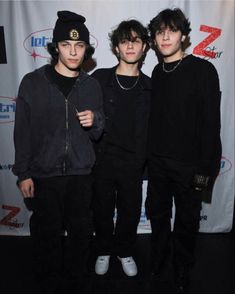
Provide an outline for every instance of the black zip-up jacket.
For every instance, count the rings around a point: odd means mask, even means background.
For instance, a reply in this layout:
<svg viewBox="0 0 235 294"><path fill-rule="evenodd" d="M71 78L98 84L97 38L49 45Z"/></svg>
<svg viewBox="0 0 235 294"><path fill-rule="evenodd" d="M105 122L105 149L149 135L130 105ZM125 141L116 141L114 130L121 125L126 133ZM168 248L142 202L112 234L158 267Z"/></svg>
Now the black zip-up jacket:
<svg viewBox="0 0 235 294"><path fill-rule="evenodd" d="M134 158L135 162L140 166L144 165L146 159L147 145L147 132L149 116L150 107L151 87L151 81L149 77L140 71L140 76L139 81L137 86L139 89L138 93L136 97L136 115L135 113L136 121L136 131L135 135L136 141L136 152L132 155L127 153L127 158ZM98 80L102 88L103 93L103 97L105 120L105 128L104 132L100 138L95 144L95 148L97 157L97 161L104 154L106 146L105 137L107 133L111 132L112 128L112 120L114 116L116 102L118 93L116 87L115 71L117 66L110 68L105 68L97 70L91 75Z"/></svg>
<svg viewBox="0 0 235 294"><path fill-rule="evenodd" d="M22 80L19 89L18 97L16 101L16 111L14 132L15 154L15 163L12 170L17 177L19 181L29 178L36 178L66 175L78 175L89 174L95 161L95 156L92 141L98 139L103 131L104 123L104 119L102 107L102 92L100 86L96 80L81 70L80 74L67 98L62 93L55 84L48 80L45 69L48 64L30 73L26 74ZM90 110L94 112L94 122L92 127L88 128L83 128L75 114L77 110L79 111Z"/></svg>

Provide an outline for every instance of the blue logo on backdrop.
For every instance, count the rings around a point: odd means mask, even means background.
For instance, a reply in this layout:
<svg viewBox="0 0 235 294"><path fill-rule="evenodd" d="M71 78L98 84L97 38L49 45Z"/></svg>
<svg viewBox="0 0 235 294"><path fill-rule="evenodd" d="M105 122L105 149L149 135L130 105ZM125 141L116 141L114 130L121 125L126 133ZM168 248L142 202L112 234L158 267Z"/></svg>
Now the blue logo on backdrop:
<svg viewBox="0 0 235 294"><path fill-rule="evenodd" d="M221 175L231 170L232 168L232 164L230 160L222 156L221 161L220 171L220 175Z"/></svg>
<svg viewBox="0 0 235 294"><path fill-rule="evenodd" d="M23 42L23 46L24 48L34 60L35 62L37 58L46 58L46 59L50 58L50 55L47 50L47 43L53 42L52 41L52 33L53 29L49 28L51 29L45 29L33 32L27 36ZM92 35L90 35L90 39L91 45L95 48L99 47L98 46L98 40Z"/></svg>
<svg viewBox="0 0 235 294"><path fill-rule="evenodd" d="M10 97L0 96L0 124L6 123L10 123L14 122L15 114L16 105L15 102L15 98Z"/></svg>
<svg viewBox="0 0 235 294"><path fill-rule="evenodd" d="M46 29L34 32L33 32L24 39L23 46L24 48L35 61L36 59L37 58L49 58L50 56L47 50L47 43L52 41L52 29Z"/></svg>

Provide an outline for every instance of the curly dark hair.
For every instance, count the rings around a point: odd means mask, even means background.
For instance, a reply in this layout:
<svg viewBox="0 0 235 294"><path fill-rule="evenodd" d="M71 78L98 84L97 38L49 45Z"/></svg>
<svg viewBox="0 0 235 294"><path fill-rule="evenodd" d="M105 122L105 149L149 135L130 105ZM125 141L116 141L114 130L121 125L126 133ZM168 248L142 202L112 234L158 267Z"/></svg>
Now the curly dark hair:
<svg viewBox="0 0 235 294"><path fill-rule="evenodd" d="M171 29L175 29L181 31L182 35L188 36L191 30L189 21L185 16L183 12L179 8L176 8L172 9L166 9L162 11L155 17L151 20L148 26L148 27L150 34L150 38L154 41L156 32L162 29L162 27L168 27Z"/></svg>
<svg viewBox="0 0 235 294"><path fill-rule="evenodd" d="M49 53L51 56L51 64L53 65L57 64L58 60L58 56L59 54L57 49L58 47L58 43L52 42L47 44L47 49ZM84 60L85 61L91 58L95 51L95 48L93 46L86 44L86 49L85 53Z"/></svg>
<svg viewBox="0 0 235 294"><path fill-rule="evenodd" d="M146 46L145 52L148 50L149 46L149 41L148 30L138 21L134 19L123 21L117 26L117 28L112 31L108 36L109 36L111 50L116 56L117 54L115 49L122 40L126 39L130 41L134 39L133 38L132 32L135 32L137 35L142 41Z"/></svg>

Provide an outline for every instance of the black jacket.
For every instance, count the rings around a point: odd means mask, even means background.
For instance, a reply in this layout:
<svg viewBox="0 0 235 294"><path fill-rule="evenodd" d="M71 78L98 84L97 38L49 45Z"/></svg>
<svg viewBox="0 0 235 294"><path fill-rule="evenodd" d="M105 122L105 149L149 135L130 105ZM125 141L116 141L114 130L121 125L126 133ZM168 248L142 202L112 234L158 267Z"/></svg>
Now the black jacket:
<svg viewBox="0 0 235 294"><path fill-rule="evenodd" d="M147 128L148 126L149 112L150 103L151 87L151 82L149 77L144 74L140 71L140 76L139 81L136 87L140 88L139 89L138 94L136 98L136 131L135 135L136 141L136 151L133 157L137 161L141 163L141 165L145 162L146 158ZM105 137L108 132L111 132L112 120L114 116L115 108L115 103L118 94L116 86L116 81L115 76L116 66L112 68L97 69L92 75L94 77L98 80L102 88L103 93L103 97L105 120L105 129L103 134L99 140L97 141L95 150L98 158L105 152Z"/></svg>
<svg viewBox="0 0 235 294"><path fill-rule="evenodd" d="M30 73L26 74L21 83L19 89L18 97L16 101L16 112L14 132L15 154L15 163L12 171L18 177L19 181L32 177L46 177L64 175L80 175L90 173L92 167L95 161L95 154L93 149L92 140L98 139L103 130L104 120L102 106L102 93L98 82L83 71L80 74L67 98L59 90L56 85L49 81L45 73L46 65ZM76 110L80 111L89 110L94 111L95 117L93 126L90 128L82 128L76 116Z"/></svg>

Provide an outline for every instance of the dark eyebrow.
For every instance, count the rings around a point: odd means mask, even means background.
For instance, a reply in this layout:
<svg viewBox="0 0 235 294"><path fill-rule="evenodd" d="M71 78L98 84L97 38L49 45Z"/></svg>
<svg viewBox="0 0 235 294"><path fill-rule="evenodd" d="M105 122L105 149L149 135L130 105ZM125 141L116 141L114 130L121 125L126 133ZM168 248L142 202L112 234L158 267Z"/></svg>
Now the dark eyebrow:
<svg viewBox="0 0 235 294"><path fill-rule="evenodd" d="M142 39L138 36L131 36L129 37L128 37L121 39L121 42L125 40L127 40L133 42L137 40L138 39Z"/></svg>
<svg viewBox="0 0 235 294"><path fill-rule="evenodd" d="M61 43L71 44L69 40L63 40L65 41L61 41ZM80 43L85 44L85 42L83 41L78 41L74 44L82 44Z"/></svg>

